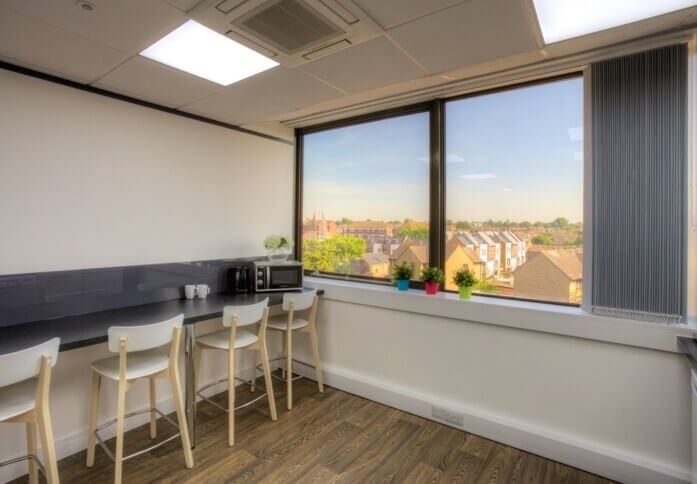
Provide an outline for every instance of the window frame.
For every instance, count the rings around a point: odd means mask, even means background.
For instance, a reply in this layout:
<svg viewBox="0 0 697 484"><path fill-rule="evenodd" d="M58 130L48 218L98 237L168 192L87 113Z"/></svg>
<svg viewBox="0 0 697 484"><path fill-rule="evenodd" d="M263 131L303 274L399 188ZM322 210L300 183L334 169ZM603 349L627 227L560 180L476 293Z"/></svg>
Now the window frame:
<svg viewBox="0 0 697 484"><path fill-rule="evenodd" d="M586 283L590 279L586 274L587 262L590 258L590 251L585 250L585 243L591 230L590 220L586 218L589 202L589 168L586 163L589 148L587 106L587 69L583 66L570 72L555 74L527 81L509 83L499 86L486 88L446 98L439 98L424 102L350 117L295 129L295 196L294 239L300 242L295 244L295 258L302 261L303 191L303 168L304 135L417 113L429 113L429 138L430 150L429 173L429 265L445 269L446 227L446 168L444 160L445 144L446 103L455 101L575 78L581 78L583 82L583 112L584 154L582 175L583 191L583 204L584 250L582 264L584 272L583 282L584 296L580 304L505 296L496 294L477 293L477 296L508 301L520 301L561 306L585 308L587 298ZM304 270L305 274L331 279L351 280L357 282L384 285L392 285L389 279L366 276ZM424 288L421 281L412 280L409 287ZM440 287L443 292L453 293L455 292Z"/></svg>

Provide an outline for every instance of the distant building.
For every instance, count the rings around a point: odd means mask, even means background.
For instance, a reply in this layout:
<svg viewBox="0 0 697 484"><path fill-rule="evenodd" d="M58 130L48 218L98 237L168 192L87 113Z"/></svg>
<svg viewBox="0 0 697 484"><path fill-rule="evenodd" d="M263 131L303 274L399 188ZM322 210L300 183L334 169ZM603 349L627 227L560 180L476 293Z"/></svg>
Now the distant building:
<svg viewBox="0 0 697 484"><path fill-rule="evenodd" d="M336 222L331 220L325 220L323 213L320 218L316 218L318 214L314 213L312 218L306 218L303 222L303 240L310 239L322 240L337 235L338 231L338 227Z"/></svg>
<svg viewBox="0 0 697 484"><path fill-rule="evenodd" d="M381 253L368 253L359 259L355 259L351 261L351 273L359 275L375 277L389 277L390 273L390 259L388 255Z"/></svg>
<svg viewBox="0 0 697 484"><path fill-rule="evenodd" d="M411 265L414 270L414 278L418 278L421 269L428 265L428 245L421 245L406 243L400 246L390 257L391 267L398 264L405 263Z"/></svg>
<svg viewBox="0 0 697 484"><path fill-rule="evenodd" d="M498 232L486 232L499 246L500 250L499 265L500 271L507 272L512 272L526 261L526 243L519 237L515 234L509 231L502 231Z"/></svg>
<svg viewBox="0 0 697 484"><path fill-rule="evenodd" d="M368 239L375 238L391 238L394 234L393 227L389 224L382 221L360 221L342 225L342 233L347 236L349 235L359 237L367 241Z"/></svg>
<svg viewBox="0 0 697 484"><path fill-rule="evenodd" d="M476 252L481 260L485 262L485 278L493 277L499 274L500 270L501 247L493 240L491 236L484 232L472 231L463 231L458 233L447 242L446 248L452 249L459 245L470 249Z"/></svg>
<svg viewBox="0 0 697 484"><path fill-rule="evenodd" d="M582 264L581 253L574 249L554 249L530 253L529 260L514 271L514 290L517 297L572 303L580 304L582 297Z"/></svg>

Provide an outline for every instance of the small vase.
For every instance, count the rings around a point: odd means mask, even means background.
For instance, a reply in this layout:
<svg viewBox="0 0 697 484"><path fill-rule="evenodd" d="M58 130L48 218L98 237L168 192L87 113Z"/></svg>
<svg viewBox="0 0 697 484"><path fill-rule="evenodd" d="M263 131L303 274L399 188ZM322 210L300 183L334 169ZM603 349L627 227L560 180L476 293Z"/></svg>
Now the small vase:
<svg viewBox="0 0 697 484"><path fill-rule="evenodd" d="M267 254L269 261L278 262L282 262L287 260L291 253L291 249L287 247L281 247L274 249L270 249Z"/></svg>
<svg viewBox="0 0 697 484"><path fill-rule="evenodd" d="M470 298L472 294L473 286L459 286L459 295L460 299L470 299Z"/></svg>
<svg viewBox="0 0 697 484"><path fill-rule="evenodd" d="M437 282L424 282L425 290L427 295L433 295L437 294L438 290L439 283Z"/></svg>
<svg viewBox="0 0 697 484"><path fill-rule="evenodd" d="M396 281L398 290L401 291L406 291L409 289L409 285L410 281L407 279L401 279Z"/></svg>

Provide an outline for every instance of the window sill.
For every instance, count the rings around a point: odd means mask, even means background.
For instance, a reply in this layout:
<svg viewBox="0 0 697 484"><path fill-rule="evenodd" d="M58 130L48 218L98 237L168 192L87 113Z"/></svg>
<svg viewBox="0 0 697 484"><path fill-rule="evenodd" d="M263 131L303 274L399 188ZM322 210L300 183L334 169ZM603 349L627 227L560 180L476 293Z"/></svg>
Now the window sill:
<svg viewBox="0 0 697 484"><path fill-rule="evenodd" d="M694 322L684 326L674 326L588 314L579 308L540 303L473 296L470 300L460 300L456 294L442 293L427 296L424 291L415 289L403 292L397 291L394 287L335 280L316 277L305 277L304 286L325 290L323 299L363 305L478 323L495 325L657 350L681 353L676 336L692 336L696 332Z"/></svg>

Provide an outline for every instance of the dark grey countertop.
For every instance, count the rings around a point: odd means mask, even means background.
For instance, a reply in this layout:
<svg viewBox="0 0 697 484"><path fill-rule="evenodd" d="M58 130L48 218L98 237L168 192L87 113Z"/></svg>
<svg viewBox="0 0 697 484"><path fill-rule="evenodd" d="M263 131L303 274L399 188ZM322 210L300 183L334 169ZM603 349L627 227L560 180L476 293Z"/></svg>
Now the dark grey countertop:
<svg viewBox="0 0 697 484"><path fill-rule="evenodd" d="M282 291L273 293L213 294L204 299L180 299L129 307L55 319L30 322L11 326L0 327L0 354L9 353L33 346L54 337L61 337L60 352L107 341L107 331L109 327L119 325L142 325L162 321L182 313L184 317L184 324L191 324L201 321L222 316L223 308L228 305L239 305L255 303L269 296L269 305L281 304L283 295Z"/></svg>

